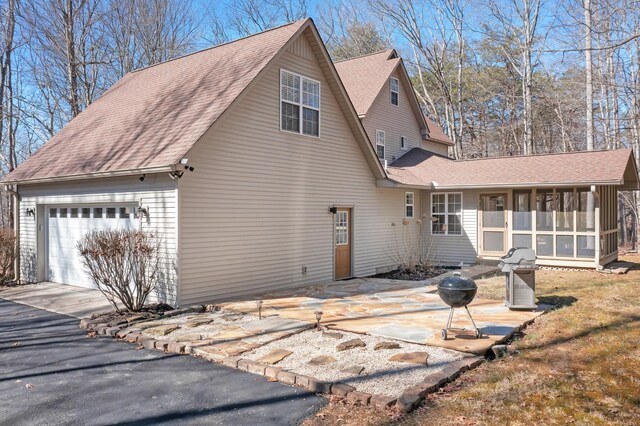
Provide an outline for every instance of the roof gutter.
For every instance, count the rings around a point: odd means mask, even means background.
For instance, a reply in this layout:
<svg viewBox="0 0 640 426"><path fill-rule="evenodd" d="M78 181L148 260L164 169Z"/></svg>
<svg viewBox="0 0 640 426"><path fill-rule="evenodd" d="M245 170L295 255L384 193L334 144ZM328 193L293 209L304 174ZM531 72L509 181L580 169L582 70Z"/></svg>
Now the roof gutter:
<svg viewBox="0 0 640 426"><path fill-rule="evenodd" d="M497 184L475 185L440 185L436 182L430 182L424 185L405 184L388 179L386 183L381 180L377 180L377 187L398 188L406 188L421 189L433 191L442 190L484 189L490 188L509 189L544 188L569 187L599 185L614 185L619 186L624 184L623 180L592 181L570 182L532 183L508 184L509 183Z"/></svg>
<svg viewBox="0 0 640 426"><path fill-rule="evenodd" d="M17 180L8 180L0 182L0 184L5 186L18 184L20 185L61 182L87 179L117 177L148 173L149 174L156 173L171 172L176 170L176 165L170 165L166 166L122 170L116 171L98 172L82 174L41 178Z"/></svg>

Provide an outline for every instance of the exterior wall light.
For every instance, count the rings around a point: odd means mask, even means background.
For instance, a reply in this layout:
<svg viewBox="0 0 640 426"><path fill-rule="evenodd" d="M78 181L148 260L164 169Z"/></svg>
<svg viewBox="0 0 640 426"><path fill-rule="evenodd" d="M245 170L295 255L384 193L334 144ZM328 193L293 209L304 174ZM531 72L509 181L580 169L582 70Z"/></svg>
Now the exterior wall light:
<svg viewBox="0 0 640 426"><path fill-rule="evenodd" d="M25 211L27 216L35 216L35 209L31 208L27 208Z"/></svg>
<svg viewBox="0 0 640 426"><path fill-rule="evenodd" d="M330 206L329 209L329 213L334 214L338 213L337 212L337 207L335 206Z"/></svg>

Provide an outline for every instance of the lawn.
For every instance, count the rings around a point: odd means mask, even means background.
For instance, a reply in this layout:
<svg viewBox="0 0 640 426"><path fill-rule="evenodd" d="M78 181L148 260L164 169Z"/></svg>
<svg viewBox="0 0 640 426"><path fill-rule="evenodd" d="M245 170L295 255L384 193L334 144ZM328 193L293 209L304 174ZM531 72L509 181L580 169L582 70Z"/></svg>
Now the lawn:
<svg viewBox="0 0 640 426"><path fill-rule="evenodd" d="M470 425L481 424L565 424L569 423L595 425L604 424L640 424L640 270L633 270L625 275L607 275L591 271L570 271L542 270L537 274L537 294L541 301L557 305L556 309L540 317L524 331L524 336L510 346L517 352L509 357L486 363L477 369L466 373L442 391L432 396L417 410L402 418L391 418L388 414L362 407L354 408L335 401L305 424L309 425L340 424L352 425L397 423L409 425L450 424ZM480 297L497 299L504 298L503 281L499 277L478 281ZM624 259L640 264L640 257Z"/></svg>

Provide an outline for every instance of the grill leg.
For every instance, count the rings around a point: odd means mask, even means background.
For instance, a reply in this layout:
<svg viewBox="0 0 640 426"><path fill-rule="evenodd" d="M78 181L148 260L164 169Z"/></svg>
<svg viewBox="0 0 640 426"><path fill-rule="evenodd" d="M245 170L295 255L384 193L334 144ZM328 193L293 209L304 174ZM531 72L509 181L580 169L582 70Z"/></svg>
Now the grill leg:
<svg viewBox="0 0 640 426"><path fill-rule="evenodd" d="M477 327L474 320L473 319L467 306L465 306L465 308L470 319L472 323L475 330L476 334L477 337L481 337L482 335L480 331Z"/></svg>
<svg viewBox="0 0 640 426"><path fill-rule="evenodd" d="M451 327L452 322L454 313L454 308L452 307L451 306L450 311L446 328L448 331Z"/></svg>

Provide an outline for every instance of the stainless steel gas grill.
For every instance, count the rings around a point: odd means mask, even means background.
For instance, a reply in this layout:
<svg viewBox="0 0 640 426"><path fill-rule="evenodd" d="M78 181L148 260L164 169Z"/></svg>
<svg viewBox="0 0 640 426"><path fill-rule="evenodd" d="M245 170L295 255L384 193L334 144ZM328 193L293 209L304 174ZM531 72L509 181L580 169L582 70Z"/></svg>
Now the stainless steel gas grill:
<svg viewBox="0 0 640 426"><path fill-rule="evenodd" d="M506 289L506 305L511 309L537 309L535 302L535 272L538 268L536 264L536 255L533 249L527 248L512 248L506 255L502 257L498 266L505 275Z"/></svg>
<svg viewBox="0 0 640 426"><path fill-rule="evenodd" d="M465 307L467 312L475 330L475 334L476 338L481 338L482 334L476 325L469 311L467 306L474 298L477 292L477 286L473 280L461 277L457 271L452 277L445 278L438 286L438 294L445 304L450 305L450 311L446 328L441 331L441 335L443 340L447 339L453 318L455 308Z"/></svg>

